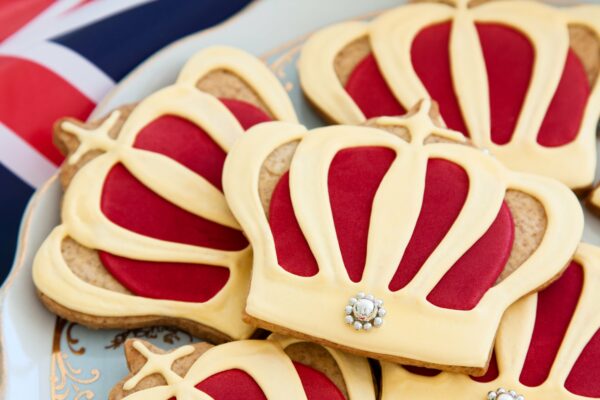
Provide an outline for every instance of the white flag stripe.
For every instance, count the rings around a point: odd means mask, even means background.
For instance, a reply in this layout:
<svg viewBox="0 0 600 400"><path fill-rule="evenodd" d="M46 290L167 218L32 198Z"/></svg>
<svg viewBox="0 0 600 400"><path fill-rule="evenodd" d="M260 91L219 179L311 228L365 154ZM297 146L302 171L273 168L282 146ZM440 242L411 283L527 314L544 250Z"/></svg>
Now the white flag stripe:
<svg viewBox="0 0 600 400"><path fill-rule="evenodd" d="M6 126L0 122L0 162L12 172L32 187L36 188L40 186L54 174L58 168Z"/></svg>
<svg viewBox="0 0 600 400"><path fill-rule="evenodd" d="M105 0L101 1L96 1L87 4L71 12L59 16L52 26L44 33L44 38L53 38L67 33L78 28L92 23L118 13L145 3L148 3L156 0Z"/></svg>
<svg viewBox="0 0 600 400"><path fill-rule="evenodd" d="M95 103L98 103L115 84L113 80L106 74L92 63L74 51L57 43L45 41L25 48L0 48L0 55L16 56L33 61L49 69L59 75L66 81L70 83Z"/></svg>
<svg viewBox="0 0 600 400"><path fill-rule="evenodd" d="M32 42L37 42L59 36L107 17L138 5L155 0L106 0L89 3L74 9L82 0L62 0L56 2L41 13L26 25L5 40L2 46L26 46Z"/></svg>

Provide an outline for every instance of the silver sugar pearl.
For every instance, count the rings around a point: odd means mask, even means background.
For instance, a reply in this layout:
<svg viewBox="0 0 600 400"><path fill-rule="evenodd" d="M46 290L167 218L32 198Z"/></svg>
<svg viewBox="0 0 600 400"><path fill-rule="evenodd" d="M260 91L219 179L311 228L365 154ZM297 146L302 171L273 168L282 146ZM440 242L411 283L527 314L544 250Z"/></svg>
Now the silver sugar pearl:
<svg viewBox="0 0 600 400"><path fill-rule="evenodd" d="M353 307L353 314L356 319L360 321L364 322L372 320L375 316L377 312L377 308L373 301L363 298L358 301Z"/></svg>
<svg viewBox="0 0 600 400"><path fill-rule="evenodd" d="M497 398L497 400L515 400L515 397L508 393L501 393Z"/></svg>

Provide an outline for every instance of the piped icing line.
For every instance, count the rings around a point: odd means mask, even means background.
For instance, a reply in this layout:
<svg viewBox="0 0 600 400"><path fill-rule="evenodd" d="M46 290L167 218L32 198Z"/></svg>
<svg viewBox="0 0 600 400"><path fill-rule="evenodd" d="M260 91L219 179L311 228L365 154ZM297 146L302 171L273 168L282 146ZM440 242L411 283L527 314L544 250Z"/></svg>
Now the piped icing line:
<svg viewBox="0 0 600 400"><path fill-rule="evenodd" d="M411 50L414 40L423 28L448 21L452 22L449 47L451 72L454 90L471 139L476 146L488 149L510 168L553 177L573 188L588 187L593 180L596 160L594 141L596 124L600 115L600 94L598 79L593 85L577 135L571 142L557 147L542 146L537 141L537 135L560 81L569 48L569 25L582 25L600 37L600 6L587 5L568 8L556 8L533 1L507 1L485 3L471 7L464 0L452 5L437 2L409 4L384 13L369 23L350 22L331 26L313 35L304 46L299 62L299 72L303 89L313 103L326 114L339 123L360 124L367 119L339 81L334 66L335 57L348 45L359 38L368 38L379 69L396 99L406 110L430 95L414 69L411 58ZM500 145L492 142L487 71L475 23L491 23L505 25L525 34L534 47L535 58L530 84L510 141Z"/></svg>
<svg viewBox="0 0 600 400"><path fill-rule="evenodd" d="M233 147L226 161L224 171L224 190L231 209L249 237L254 249L253 276L246 312L257 320L317 338L330 345L395 360L399 358L425 361L433 364L485 368L500 319L505 309L524 295L542 286L562 271L575 250L583 228L582 212L574 195L566 187L551 179L509 171L493 158L478 150L464 145L443 143L424 145L419 141L408 143L393 134L369 127L337 126L315 129L309 132L297 125L273 122L259 125L247 132ZM492 222L508 189L521 191L537 199L544 207L547 217L547 228L539 247L518 269L499 284L489 289L474 309L462 312L436 307L426 299L428 293L452 266L454 262L484 234ZM352 282L344 268L327 194L327 171L333 157L339 150L361 146L381 146L394 150L397 155L380 185L373 202L365 268L360 282ZM409 285L394 293L387 287L412 234L420 210L426 161L431 158L444 158L467 170L472 186L464 206L454 224ZM290 166L290 193L295 215L319 267L315 276L302 277L286 271L279 265L272 232L261 204L258 190L259 174L265 160L277 147L300 140ZM388 313L384 327L363 336L341 324L340 310L348 298L360 291L372 294L384 301ZM407 125L414 124L412 129L433 131L439 129L418 113Z"/></svg>
<svg viewBox="0 0 600 400"><path fill-rule="evenodd" d="M229 251L161 240L133 232L114 223L105 216L99 207L105 178L114 165L123 164L133 176L154 193L182 209L223 226L239 230L239 225L229 210L223 194L203 177L167 156L134 147L137 136L143 128L156 119L168 115L180 117L200 127L226 152L243 132L243 128L237 120L219 100L198 90L195 86L198 80L215 69L221 68L231 71L249 84L273 114L286 120L296 121L296 117L283 88L265 66L251 56L233 48L219 47L203 50L185 66L177 83L153 94L139 103L123 123L115 140L108 134L120 118L120 111L114 111L97 128L89 129L70 121L63 122L61 128L75 136L80 142L79 148L68 158L67 163L74 164L89 150L100 150L104 152L88 162L75 174L65 194L61 213L62 224L53 229L34 258L33 279L38 289L55 302L72 310L94 316L111 317L146 316L179 318L210 326L233 338L240 339L249 337L254 329L240 320L250 274L251 252L250 247L237 251ZM202 303L154 299L112 291L87 283L74 274L62 256L61 245L65 238L71 238L86 247L131 259L158 262L192 263L227 268L230 274L227 283L214 297Z"/></svg>
<svg viewBox="0 0 600 400"><path fill-rule="evenodd" d="M133 345L147 360L144 366L122 386L125 391L134 390L141 380L153 374L160 374L168 384L138 391L125 397L124 400L167 400L172 397L182 399L213 400L210 396L195 387L200 382L220 372L237 369L245 372L253 378L268 399L306 400L306 395L301 381L290 359L284 352L285 348L299 341L278 336L273 336L266 341L250 340L229 343L210 348L197 359L183 377L176 374L171 367L176 360L191 354L195 349L191 346L185 346L166 354L155 354L141 342L136 340ZM340 367L349 392L349 400L375 400L375 392L367 360L351 356L327 349Z"/></svg>
<svg viewBox="0 0 600 400"><path fill-rule="evenodd" d="M208 75L210 72L221 69L232 72L249 85L259 96L277 121L298 122L292 103L285 90L278 80L264 64L257 58L241 50L232 47L222 46L213 46L199 52L188 61L180 73L177 83L183 83L195 85L201 77Z"/></svg>
<svg viewBox="0 0 600 400"><path fill-rule="evenodd" d="M351 124L360 124L366 120L364 114L345 90L338 78L334 66L335 58L343 49L346 45L367 35L367 23L355 21L336 25L326 28L312 36L304 45L298 63L302 88L314 102L320 105L334 121ZM320 62L315 62L314 57L323 57ZM324 81L327 85L321 85Z"/></svg>
<svg viewBox="0 0 600 400"><path fill-rule="evenodd" d="M579 400L595 398L573 394L565 388L565 383L574 365L587 344L600 327L600 316L597 311L600 298L597 288L600 283L600 248L581 243L573 260L583 267L584 279L583 288L574 314L546 380L538 386L532 387L522 384L520 378L528 352L535 324L538 295L532 294L522 299L509 308L502 320L495 347L499 374L493 381L484 383L477 382L465 375L442 372L432 378L412 373L400 366L389 363L382 363L382 400L386 400L405 397L417 400L425 400L433 398L442 398L453 400L468 398L483 398L487 391L500 387L509 388L521 394L527 399L551 398L558 400Z"/></svg>

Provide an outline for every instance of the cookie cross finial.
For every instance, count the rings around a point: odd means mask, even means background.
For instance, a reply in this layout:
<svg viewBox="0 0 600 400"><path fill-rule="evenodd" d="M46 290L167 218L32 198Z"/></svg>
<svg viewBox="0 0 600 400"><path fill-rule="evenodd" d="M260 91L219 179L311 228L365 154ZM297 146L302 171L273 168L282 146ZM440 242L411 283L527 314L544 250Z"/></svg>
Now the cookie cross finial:
<svg viewBox="0 0 600 400"><path fill-rule="evenodd" d="M471 0L451 0L455 5L457 9L467 9L469 4Z"/></svg>
<svg viewBox="0 0 600 400"><path fill-rule="evenodd" d="M417 104L416 112L403 117L379 117L376 122L382 125L397 126L401 126L405 128L410 132L410 144L422 145L427 137L431 135L435 135L459 142L465 142L466 138L458 132L446 128L442 128L435 125L430 115L432 104L431 99L424 99Z"/></svg>
<svg viewBox="0 0 600 400"><path fill-rule="evenodd" d="M97 128L91 129L86 129L69 121L66 121L61 124L61 128L66 132L70 133L76 136L80 143L77 149L68 159L68 163L71 165L77 162L84 154L93 149L97 149L107 151L111 150L115 146L116 142L109 136L109 132L119 119L120 115L120 111L114 111Z"/></svg>
<svg viewBox="0 0 600 400"><path fill-rule="evenodd" d="M181 347L170 353L162 354L158 354L153 352L149 349L140 341L133 342L133 347L145 357L147 361L140 371L136 374L123 385L123 390L131 390L135 388L140 381L149 376L155 374L159 374L163 376L168 385L175 385L182 382L184 379L173 371L172 366L175 361L191 354L194 352L194 347L190 345Z"/></svg>

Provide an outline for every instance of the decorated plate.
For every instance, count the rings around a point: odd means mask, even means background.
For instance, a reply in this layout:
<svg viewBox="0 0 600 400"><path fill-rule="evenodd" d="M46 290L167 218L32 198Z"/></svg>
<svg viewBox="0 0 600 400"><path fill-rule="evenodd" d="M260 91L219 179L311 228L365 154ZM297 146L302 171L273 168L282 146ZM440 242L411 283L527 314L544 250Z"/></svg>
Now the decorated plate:
<svg viewBox="0 0 600 400"><path fill-rule="evenodd" d="M1 290L0 353L2 357L0 391L7 400L26 399L36 400L105 399L111 389L127 372L122 351L124 340L132 337L148 339L165 347L182 345L195 340L186 333L170 328L156 327L124 331L94 331L57 318L45 310L37 298L31 277L31 268L33 256L44 238L59 221L59 204L62 193L56 175L40 189L31 200L22 223L16 260L11 274ZM305 101L300 90L295 67L301 45L310 33L328 24L352 18L368 20L384 10L399 4L398 0L347 1L341 0L292 2L285 0L258 1L242 13L220 26L177 42L154 55L131 74L100 104L91 117L97 117L120 105L136 101L173 82L180 68L193 53L209 45L220 44L236 46L261 56L282 82L293 101L301 122L310 127L323 124ZM600 220L586 212L585 242L600 244ZM256 29L265 26L264 21L269 21L269 29Z"/></svg>

